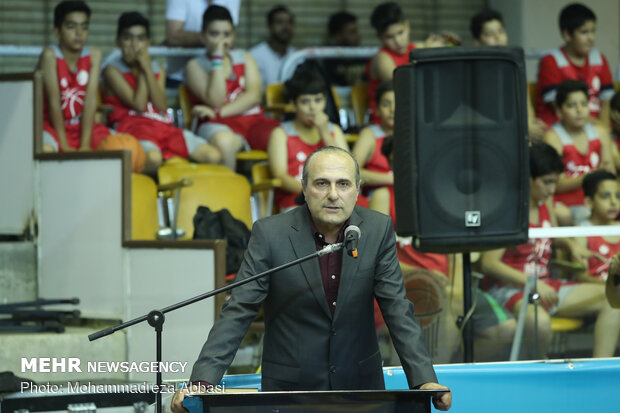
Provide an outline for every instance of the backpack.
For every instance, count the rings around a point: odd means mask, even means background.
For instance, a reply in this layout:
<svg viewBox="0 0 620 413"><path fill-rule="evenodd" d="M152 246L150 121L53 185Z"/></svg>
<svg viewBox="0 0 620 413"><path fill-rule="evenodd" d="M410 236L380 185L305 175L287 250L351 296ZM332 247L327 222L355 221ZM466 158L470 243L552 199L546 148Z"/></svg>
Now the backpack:
<svg viewBox="0 0 620 413"><path fill-rule="evenodd" d="M193 239L223 239L227 240L226 256L226 274L236 273L239 269L249 242L250 232L244 223L231 215L228 209L224 209L214 212L207 207L203 206L199 206L193 219L194 227Z"/></svg>

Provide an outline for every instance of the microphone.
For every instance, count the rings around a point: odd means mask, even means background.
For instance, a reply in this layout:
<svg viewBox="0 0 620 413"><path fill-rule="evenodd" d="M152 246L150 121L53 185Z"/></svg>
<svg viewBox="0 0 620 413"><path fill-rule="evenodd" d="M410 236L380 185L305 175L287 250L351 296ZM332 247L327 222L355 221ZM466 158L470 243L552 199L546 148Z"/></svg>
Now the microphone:
<svg viewBox="0 0 620 413"><path fill-rule="evenodd" d="M345 230L344 234L345 244L347 251L348 255L353 256L351 257L358 258L358 251L357 249L358 241L361 236L361 231L358 227L353 225L349 225Z"/></svg>

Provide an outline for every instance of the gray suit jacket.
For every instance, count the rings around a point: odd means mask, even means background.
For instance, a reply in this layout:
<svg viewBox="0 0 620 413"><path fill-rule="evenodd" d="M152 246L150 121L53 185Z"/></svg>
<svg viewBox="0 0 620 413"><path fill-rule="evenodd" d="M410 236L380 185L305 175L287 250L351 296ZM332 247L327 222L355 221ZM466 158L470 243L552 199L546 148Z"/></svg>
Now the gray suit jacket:
<svg viewBox="0 0 620 413"><path fill-rule="evenodd" d="M410 386L437 381L430 359L424 345L420 328L413 316L413 304L406 298L402 274L398 263L391 219L385 215L356 206L350 220L351 225L357 225L362 233L358 246L359 258L355 259L344 253L336 308L333 317L328 307L319 268L318 259L312 259L234 289L231 299L225 304L193 368L191 380L218 384L232 361L240 343L260 307L264 303L265 331L262 364L262 390L311 390L384 389L382 366L375 329L373 298L377 299ZM307 209L304 205L287 213L260 220L254 224L250 244L236 279L242 279L314 252L315 246Z"/></svg>

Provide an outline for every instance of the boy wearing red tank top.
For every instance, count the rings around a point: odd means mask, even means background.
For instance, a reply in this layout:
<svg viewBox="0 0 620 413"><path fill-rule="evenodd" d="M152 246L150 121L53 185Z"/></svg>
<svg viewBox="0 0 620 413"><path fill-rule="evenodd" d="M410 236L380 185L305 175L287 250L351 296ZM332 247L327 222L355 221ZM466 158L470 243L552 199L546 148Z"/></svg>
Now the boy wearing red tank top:
<svg viewBox="0 0 620 413"><path fill-rule="evenodd" d="M588 260L599 256L578 243L574 239L564 238L537 238L529 240L526 244L484 252L481 258L481 268L485 276L483 288L501 304L518 316L522 304L527 306L525 334L528 343L537 325L540 350L539 357L545 357L551 338L550 316L569 317L595 316L593 357L610 357L614 355L620 331L620 309L612 309L606 298L604 285L599 284L574 282L551 277L548 266L552 251L552 245L569 251L573 259L586 266ZM549 201L554 192L563 168L562 160L554 149L545 143L537 143L530 146L530 185L529 216L530 228L550 227L556 225L555 211ZM536 291L540 297L540 304L536 312L523 295L523 288L529 276L537 276ZM534 347L530 344L525 347L526 351Z"/></svg>
<svg viewBox="0 0 620 413"><path fill-rule="evenodd" d="M572 223L579 224L588 218L590 212L585 206L583 191L581 187L584 176L589 172L598 169L604 169L614 173L615 169L612 158L611 144L608 132L602 127L590 122L588 112L587 84L579 81L567 80L558 85L556 96L556 112L559 119L544 136L543 140L552 146L563 157L564 171L560 176L556 190L555 201L569 207L572 215Z"/></svg>
<svg viewBox="0 0 620 413"><path fill-rule="evenodd" d="M616 175L604 170L597 170L586 175L583 181L583 188L585 196L586 206L592 211L589 220L583 225L618 225L617 217L620 211L620 184L617 179ZM578 280L584 282L591 282L604 284L608 276L609 265L613 256L620 251L620 236L589 236L575 239L579 243L605 259L589 258L587 270L578 275Z"/></svg>
<svg viewBox="0 0 620 413"><path fill-rule="evenodd" d="M219 163L221 159L219 151L203 139L189 131L174 127L166 111L165 81L166 77L164 68L152 60L149 53L150 39L150 25L148 20L138 12L126 12L119 16L116 42L121 51L121 55L107 61L102 69L102 77L103 101L113 107L113 112L109 116L109 121L118 132L128 133L136 137L144 148L146 154L145 173L154 173L164 160L176 156L188 158L200 163Z"/></svg>
<svg viewBox="0 0 620 413"><path fill-rule="evenodd" d="M43 152L57 152L86 151L97 148L98 144L112 132L108 128L94 122L97 101L99 73L101 58L101 50L86 45L89 27L90 9L83 1L63 1L54 8L54 34L58 41L58 45L44 47L37 66L43 71L44 99L43 128Z"/></svg>
<svg viewBox="0 0 620 413"><path fill-rule="evenodd" d="M380 125L373 124L362 129L352 151L360 167L360 172L363 184L362 188L364 195L368 196L375 189L387 186L393 186L394 181L393 172L388 158L382 153L381 149L386 136L392 135L394 127L395 99L393 85L393 81L385 81L379 85L376 91L377 112L381 121Z"/></svg>
<svg viewBox="0 0 620 413"><path fill-rule="evenodd" d="M607 125L609 121L609 101L613 95L614 91L612 76L605 55L594 47L596 38L596 16L590 8L582 4L574 3L563 8L560 14L559 21L560 31L565 43L562 47L552 50L550 54L541 59L538 72L536 116L550 126L557 121L554 103L557 86L564 80L570 79L584 81L587 85L588 107L590 116L600 119L603 125Z"/></svg>
<svg viewBox="0 0 620 413"><path fill-rule="evenodd" d="M460 43L460 39L454 34L445 32L440 35L432 34L425 40L420 42L411 42L409 21L404 16L402 10L396 2L388 2L378 5L372 12L370 22L373 27L382 46L377 53L366 65L366 75L368 79L369 107L371 115L371 122L379 124L380 120L376 114L375 92L380 82L393 79L393 72L396 67L409 63L409 55L412 49L423 47L437 47Z"/></svg>
<svg viewBox="0 0 620 413"><path fill-rule="evenodd" d="M206 49L206 53L189 61L186 68L185 81L194 103L193 114L201 120L196 133L220 150L223 164L234 170L236 166L236 156L239 151L246 149L266 150L270 132L279 123L275 120L265 117L260 106L261 96L261 76L257 65L251 54L240 49L232 49L235 34L232 17L226 8L212 4L206 10L203 16L202 34Z"/></svg>
<svg viewBox="0 0 620 413"><path fill-rule="evenodd" d="M294 108L295 114L295 119L284 123L272 130L268 145L269 165L273 177L281 179L283 185L277 190L275 199L279 210L283 212L296 206L295 200L302 190L302 170L307 157L316 149L326 146L335 146L348 151L348 145L340 127L330 122L325 111L326 99L324 94L325 84L321 76L300 66L296 71L292 78L284 84L287 96Z"/></svg>

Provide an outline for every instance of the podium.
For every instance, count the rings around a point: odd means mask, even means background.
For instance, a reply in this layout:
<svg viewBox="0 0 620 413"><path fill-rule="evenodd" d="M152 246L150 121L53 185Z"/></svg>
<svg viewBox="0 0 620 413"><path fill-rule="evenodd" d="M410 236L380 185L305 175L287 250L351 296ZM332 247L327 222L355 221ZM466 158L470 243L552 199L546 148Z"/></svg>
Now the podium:
<svg viewBox="0 0 620 413"><path fill-rule="evenodd" d="M445 392L441 390L409 390L379 391L373 390L339 391L310 391L214 393L195 395L184 399L183 406L191 413L270 413L275 412L282 413L339 412L353 412L376 413L390 412L399 413L425 413L431 411L431 396Z"/></svg>

